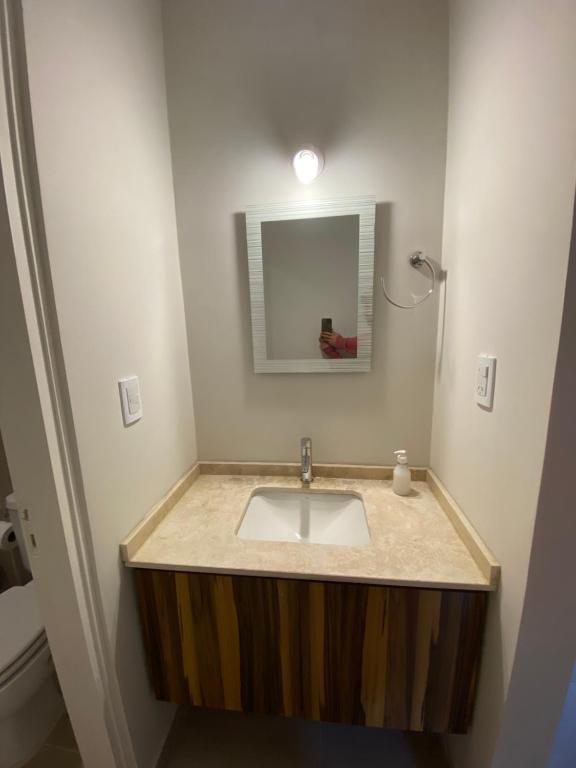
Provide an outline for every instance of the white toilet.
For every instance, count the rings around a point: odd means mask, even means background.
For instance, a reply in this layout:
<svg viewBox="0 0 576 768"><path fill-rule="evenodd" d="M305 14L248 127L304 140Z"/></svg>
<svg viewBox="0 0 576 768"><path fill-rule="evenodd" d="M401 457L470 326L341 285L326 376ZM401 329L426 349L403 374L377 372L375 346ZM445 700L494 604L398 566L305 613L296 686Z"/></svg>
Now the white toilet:
<svg viewBox="0 0 576 768"><path fill-rule="evenodd" d="M13 587L0 594L0 768L20 768L32 757L41 746L64 712L64 704L59 691L48 644L41 619L33 581L23 586ZM19 544L22 558L28 570L30 566L18 512L12 495L6 501Z"/></svg>

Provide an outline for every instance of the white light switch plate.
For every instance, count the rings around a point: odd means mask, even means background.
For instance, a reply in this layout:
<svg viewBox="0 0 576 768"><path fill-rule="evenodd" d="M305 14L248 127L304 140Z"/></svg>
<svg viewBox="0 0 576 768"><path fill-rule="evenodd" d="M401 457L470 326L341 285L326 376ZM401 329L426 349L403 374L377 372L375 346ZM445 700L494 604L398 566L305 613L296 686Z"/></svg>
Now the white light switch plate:
<svg viewBox="0 0 576 768"><path fill-rule="evenodd" d="M124 425L127 426L139 420L142 416L142 408L139 385L139 381L137 376L132 376L121 379L118 381Z"/></svg>
<svg viewBox="0 0 576 768"><path fill-rule="evenodd" d="M491 409L493 406L495 378L496 360L495 356L484 355L480 355L477 360L475 384L475 401L484 408Z"/></svg>

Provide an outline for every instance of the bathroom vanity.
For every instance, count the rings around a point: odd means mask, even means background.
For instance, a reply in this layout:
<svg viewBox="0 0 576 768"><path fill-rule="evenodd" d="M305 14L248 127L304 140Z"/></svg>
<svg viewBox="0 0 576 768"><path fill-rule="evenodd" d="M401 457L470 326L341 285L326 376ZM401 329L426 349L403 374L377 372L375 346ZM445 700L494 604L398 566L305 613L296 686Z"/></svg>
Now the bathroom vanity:
<svg viewBox="0 0 576 768"><path fill-rule="evenodd" d="M428 732L465 733L471 722L489 592L497 588L499 565L434 476L426 470L417 470L412 496L401 498L391 492L388 467L315 467L316 479L310 488L302 488L295 465L198 464L121 544L123 561L134 573L149 669L158 699L206 707ZM359 510L343 514L342 536L355 544L254 539L245 514L254 499L278 505L267 513L281 516L280 535L273 526L265 536L290 536L288 518L278 500L313 511L306 523L308 535L319 525L313 512L326 503L346 510L349 499L362 501L369 538L353 538Z"/></svg>

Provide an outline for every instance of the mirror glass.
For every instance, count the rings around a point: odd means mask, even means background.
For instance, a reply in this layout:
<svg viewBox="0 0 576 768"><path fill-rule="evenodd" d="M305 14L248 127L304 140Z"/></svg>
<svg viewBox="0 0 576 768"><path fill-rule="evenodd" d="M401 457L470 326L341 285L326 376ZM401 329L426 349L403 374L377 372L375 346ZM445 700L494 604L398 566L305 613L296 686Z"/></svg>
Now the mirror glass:
<svg viewBox="0 0 576 768"><path fill-rule="evenodd" d="M373 198L357 198L353 200L311 202L255 207L247 212L247 233L255 372L345 372L370 370L371 350L375 204Z"/></svg>
<svg viewBox="0 0 576 768"><path fill-rule="evenodd" d="M263 222L262 227L263 267L268 359L320 359L331 354L324 341L319 341L323 319L325 332L330 327L343 338L350 339L357 336L357 293L359 216L343 216L311 219ZM347 348L335 349L339 356L356 357L356 351L349 343Z"/></svg>

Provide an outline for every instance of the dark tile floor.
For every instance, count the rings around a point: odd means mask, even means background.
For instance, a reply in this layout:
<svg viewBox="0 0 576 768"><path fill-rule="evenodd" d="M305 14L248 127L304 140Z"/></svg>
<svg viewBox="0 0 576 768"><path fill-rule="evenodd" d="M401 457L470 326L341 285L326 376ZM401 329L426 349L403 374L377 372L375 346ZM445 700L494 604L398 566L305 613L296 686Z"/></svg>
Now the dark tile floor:
<svg viewBox="0 0 576 768"><path fill-rule="evenodd" d="M440 743L436 738L396 731L319 723L290 719L244 715L233 713L181 710L169 736L159 768L280 768L448 768Z"/></svg>

